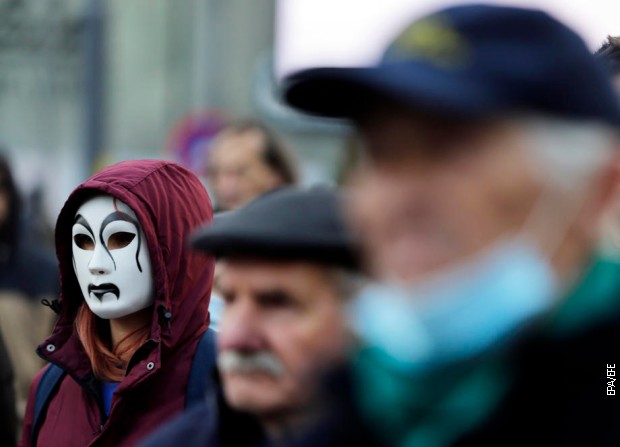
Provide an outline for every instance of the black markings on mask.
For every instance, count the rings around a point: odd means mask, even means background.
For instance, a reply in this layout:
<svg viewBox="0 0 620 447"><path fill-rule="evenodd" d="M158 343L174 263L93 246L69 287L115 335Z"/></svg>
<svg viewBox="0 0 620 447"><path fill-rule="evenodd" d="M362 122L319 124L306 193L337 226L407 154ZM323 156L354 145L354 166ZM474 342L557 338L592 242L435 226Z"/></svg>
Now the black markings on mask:
<svg viewBox="0 0 620 447"><path fill-rule="evenodd" d="M95 237L94 233L92 229L85 218L80 214L77 214L74 220L74 225L79 224L83 226L90 234L94 242L95 238Z"/></svg>
<svg viewBox="0 0 620 447"><path fill-rule="evenodd" d="M114 204L115 212L110 214L104 220L101 227L100 236L101 242L105 244L103 241L102 234L104 229L106 225L113 221L121 220L126 221L132 224L136 228L136 232L138 237L138 243L135 257L137 266L139 271L142 272L142 268L139 260L139 256L141 248L141 238L140 225L138 221L127 214L118 209L117 204L117 200L118 199L114 198Z"/></svg>

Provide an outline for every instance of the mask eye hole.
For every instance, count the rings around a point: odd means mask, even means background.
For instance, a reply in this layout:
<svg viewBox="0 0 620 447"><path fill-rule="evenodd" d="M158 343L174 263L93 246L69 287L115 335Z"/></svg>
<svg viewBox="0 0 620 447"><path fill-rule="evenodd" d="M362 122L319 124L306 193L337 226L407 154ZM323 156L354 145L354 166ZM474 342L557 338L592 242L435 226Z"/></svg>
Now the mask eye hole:
<svg viewBox="0 0 620 447"><path fill-rule="evenodd" d="M108 242L108 249L112 250L116 249L120 249L125 247L129 245L133 240L135 238L135 234L127 232L116 232L109 237Z"/></svg>
<svg viewBox="0 0 620 447"><path fill-rule="evenodd" d="M73 238L75 243L80 249L85 250L94 250L94 241L88 236L84 234L76 234Z"/></svg>

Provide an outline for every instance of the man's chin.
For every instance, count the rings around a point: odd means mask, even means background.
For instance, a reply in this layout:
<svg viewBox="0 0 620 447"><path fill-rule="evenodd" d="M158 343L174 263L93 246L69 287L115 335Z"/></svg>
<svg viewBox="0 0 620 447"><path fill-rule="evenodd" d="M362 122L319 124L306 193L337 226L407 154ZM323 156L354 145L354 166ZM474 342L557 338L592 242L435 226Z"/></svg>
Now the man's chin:
<svg viewBox="0 0 620 447"><path fill-rule="evenodd" d="M232 408L242 411L256 414L269 413L277 410L283 403L279 396L286 395L278 389L279 385L276 381L273 376L263 373L252 373L250 374L226 374L223 378L223 382L226 399Z"/></svg>

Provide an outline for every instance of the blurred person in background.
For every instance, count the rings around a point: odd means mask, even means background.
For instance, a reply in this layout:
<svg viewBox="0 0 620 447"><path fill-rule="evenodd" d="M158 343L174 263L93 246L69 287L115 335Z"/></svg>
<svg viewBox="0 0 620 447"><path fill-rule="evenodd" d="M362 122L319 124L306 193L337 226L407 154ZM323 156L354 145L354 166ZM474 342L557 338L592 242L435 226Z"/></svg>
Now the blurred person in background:
<svg viewBox="0 0 620 447"><path fill-rule="evenodd" d="M206 162L207 182L215 203L215 211L225 211L238 208L264 193L283 186L296 184L298 180L298 171L293 154L279 135L260 121L252 119L245 119L228 124L216 136ZM218 286L220 268L218 263L215 270L214 287L210 308L212 319L212 327L217 331L223 306Z"/></svg>
<svg viewBox="0 0 620 447"><path fill-rule="evenodd" d="M0 445L7 447L14 447L17 442L18 424L17 420L15 396L14 379L11 361L1 333L0 334Z"/></svg>
<svg viewBox="0 0 620 447"><path fill-rule="evenodd" d="M200 354L201 343L209 323L208 308L214 263L213 259L191 251L186 241L192 231L212 218L211 204L205 188L193 173L173 163L155 160L139 160L119 163L103 169L78 187L71 193L59 215L56 226L56 246L61 278L61 299L53 307L61 311L54 331L37 349L38 354L51 363L36 376L30 391L20 445L76 447L93 446L131 446L165 420L186 408L190 399L202 400L204 395L194 397L191 379L194 368L193 358Z"/></svg>
<svg viewBox="0 0 620 447"><path fill-rule="evenodd" d="M214 396L195 412L185 415L153 436L143 447L154 447L180 444L186 446L245 446L264 445L265 439L277 445L317 417L325 403L318 394L318 383L324 371L343 361L351 340L344 321L344 307L357 288L360 280L352 238L345 231L340 215L341 194L331 190L305 190L283 188L262 196L241 209L216 216L213 225L198 232L192 240L197 249L214 255L222 262L221 289L225 304L218 340L218 367L224 395Z"/></svg>
<svg viewBox="0 0 620 447"><path fill-rule="evenodd" d="M7 349L13 364L16 383L16 392L19 417L23 416L29 386L36 374L44 363L33 353L37 345L52 328L54 317L53 313L41 305L41 301L49 302L57 298L59 290L58 271L54 257L43 241L35 237L35 228L38 224L22 213L22 202L7 159L0 155L0 332L4 337Z"/></svg>
<svg viewBox="0 0 620 447"><path fill-rule="evenodd" d="M215 211L225 211L241 207L253 199L266 192L285 185L291 185L297 183L297 169L292 153L285 145L280 136L264 124L256 120L249 119L235 122L224 127L216 137L206 162L207 181L215 203Z"/></svg>
<svg viewBox="0 0 620 447"><path fill-rule="evenodd" d="M620 443L620 406L615 386L620 335L620 267L601 260L597 247L600 221L619 180L620 108L608 74L575 33L542 11L499 6L465 5L445 9L413 22L395 39L375 66L364 68L316 68L289 77L283 94L291 105L317 115L352 119L365 145L366 160L352 181L351 224L361 236L368 264L380 280L359 294L350 317L365 346L353 358L353 393L340 395L358 412L333 413L302 445L371 445L366 434L373 433L389 446L614 445Z"/></svg>

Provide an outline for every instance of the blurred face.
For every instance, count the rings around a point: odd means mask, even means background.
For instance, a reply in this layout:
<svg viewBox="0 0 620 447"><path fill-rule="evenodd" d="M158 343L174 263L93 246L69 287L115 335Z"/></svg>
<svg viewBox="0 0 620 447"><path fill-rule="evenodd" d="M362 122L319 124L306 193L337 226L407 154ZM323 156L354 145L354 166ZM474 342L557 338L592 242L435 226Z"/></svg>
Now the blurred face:
<svg viewBox="0 0 620 447"><path fill-rule="evenodd" d="M466 259L499 238L521 230L541 194L541 176L524 150L520 132L509 122L493 122L473 124L434 120L391 108L361 121L361 133L371 159L354 180L356 188L352 209L352 223L362 234L369 260L380 277L410 281L457 261Z"/></svg>
<svg viewBox="0 0 620 447"><path fill-rule="evenodd" d="M73 265L83 295L90 310L102 319L114 319L124 317L146 308L153 303L153 279L149 254L143 232L135 214L126 204L110 196L98 196L87 201L79 208L75 216L72 234Z"/></svg>
<svg viewBox="0 0 620 447"><path fill-rule="evenodd" d="M220 287L225 304L218 336L218 364L222 376L226 398L232 407L253 413L263 418L275 418L283 414L296 413L309 403L316 388L322 371L336 362L344 355L347 340L343 319L342 299L338 297L325 270L318 266L302 263L274 264L257 261L230 261L225 264L220 277Z"/></svg>
<svg viewBox="0 0 620 447"><path fill-rule="evenodd" d="M264 138L259 131L249 130L242 132L224 131L217 139L211 153L207 167L209 184L214 194L218 206L223 210L236 209L254 198L278 186L280 182L279 178L265 163L262 157Z"/></svg>

